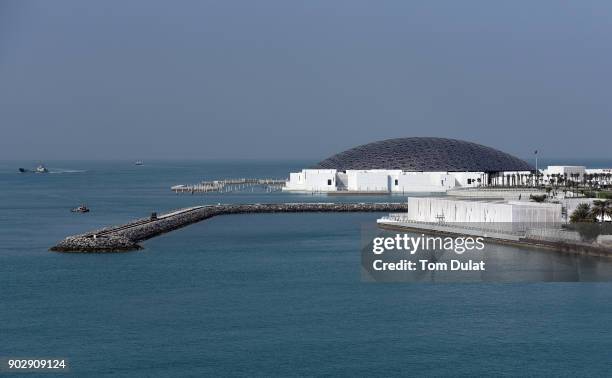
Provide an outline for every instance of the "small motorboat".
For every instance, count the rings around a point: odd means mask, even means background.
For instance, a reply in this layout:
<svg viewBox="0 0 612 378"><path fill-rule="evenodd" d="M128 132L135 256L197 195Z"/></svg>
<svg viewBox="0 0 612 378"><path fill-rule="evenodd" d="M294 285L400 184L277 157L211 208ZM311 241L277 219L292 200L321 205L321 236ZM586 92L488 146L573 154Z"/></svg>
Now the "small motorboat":
<svg viewBox="0 0 612 378"><path fill-rule="evenodd" d="M37 166L34 172L37 173L48 173L49 171L43 164Z"/></svg>
<svg viewBox="0 0 612 378"><path fill-rule="evenodd" d="M142 166L144 164L142 160L139 160L135 162L135 165L138 166Z"/></svg>
<svg viewBox="0 0 612 378"><path fill-rule="evenodd" d="M90 211L91 210L84 205L82 205L78 207L71 210L71 212L78 213L86 213Z"/></svg>
<svg viewBox="0 0 612 378"><path fill-rule="evenodd" d="M49 171L44 165L40 164L35 169L31 170L23 168L19 168L19 172L24 173L49 173Z"/></svg>

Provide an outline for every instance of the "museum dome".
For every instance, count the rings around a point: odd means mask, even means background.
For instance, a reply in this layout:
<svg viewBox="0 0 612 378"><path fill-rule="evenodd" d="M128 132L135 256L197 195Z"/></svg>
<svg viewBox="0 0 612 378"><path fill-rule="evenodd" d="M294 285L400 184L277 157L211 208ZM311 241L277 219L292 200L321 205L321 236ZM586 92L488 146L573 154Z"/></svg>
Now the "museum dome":
<svg viewBox="0 0 612 378"><path fill-rule="evenodd" d="M371 169L396 169L406 171L420 171L490 172L513 171L530 171L535 170L530 164L516 157L496 149L475 143L453 139L430 137L411 137L384 140L355 147L332 156L320 162L312 168L317 169L335 169L339 171Z"/></svg>

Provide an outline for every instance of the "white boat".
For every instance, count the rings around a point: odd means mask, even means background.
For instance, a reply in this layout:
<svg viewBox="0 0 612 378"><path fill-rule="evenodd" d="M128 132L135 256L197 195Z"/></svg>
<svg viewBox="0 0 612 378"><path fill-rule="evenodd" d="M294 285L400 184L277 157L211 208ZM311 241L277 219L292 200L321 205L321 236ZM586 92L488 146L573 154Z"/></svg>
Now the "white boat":
<svg viewBox="0 0 612 378"><path fill-rule="evenodd" d="M31 170L23 168L19 168L19 172L24 173L49 173L49 170L43 165L41 164L36 167L36 168Z"/></svg>
<svg viewBox="0 0 612 378"><path fill-rule="evenodd" d="M87 206L83 204L83 205L80 206L71 210L71 212L78 213L86 213L90 211L88 207L87 209Z"/></svg>
<svg viewBox="0 0 612 378"><path fill-rule="evenodd" d="M47 173L49 172L47 168L43 165L41 164L36 167L34 171L36 173Z"/></svg>
<svg viewBox="0 0 612 378"><path fill-rule="evenodd" d="M140 166L144 164L143 161L139 160L135 162L135 165Z"/></svg>

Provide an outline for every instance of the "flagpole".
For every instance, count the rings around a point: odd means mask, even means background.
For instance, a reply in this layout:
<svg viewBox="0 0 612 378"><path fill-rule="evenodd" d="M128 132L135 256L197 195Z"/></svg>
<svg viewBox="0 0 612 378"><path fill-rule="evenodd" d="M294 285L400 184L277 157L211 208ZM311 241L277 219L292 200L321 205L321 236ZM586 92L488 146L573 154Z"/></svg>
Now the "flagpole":
<svg viewBox="0 0 612 378"><path fill-rule="evenodd" d="M534 152L535 156L535 160L536 170L535 174L537 175L535 177L536 181L536 186L538 185L539 177L538 160L538 150L535 150Z"/></svg>

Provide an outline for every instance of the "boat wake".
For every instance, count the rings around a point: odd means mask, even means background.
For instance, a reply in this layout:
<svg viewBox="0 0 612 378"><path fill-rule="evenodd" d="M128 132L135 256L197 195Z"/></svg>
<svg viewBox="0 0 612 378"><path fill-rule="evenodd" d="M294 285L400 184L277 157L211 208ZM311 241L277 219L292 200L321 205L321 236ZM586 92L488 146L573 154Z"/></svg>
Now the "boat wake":
<svg viewBox="0 0 612 378"><path fill-rule="evenodd" d="M50 174L60 174L79 173L84 173L88 171L86 170L81 170L63 169L56 169L50 168L49 171Z"/></svg>

